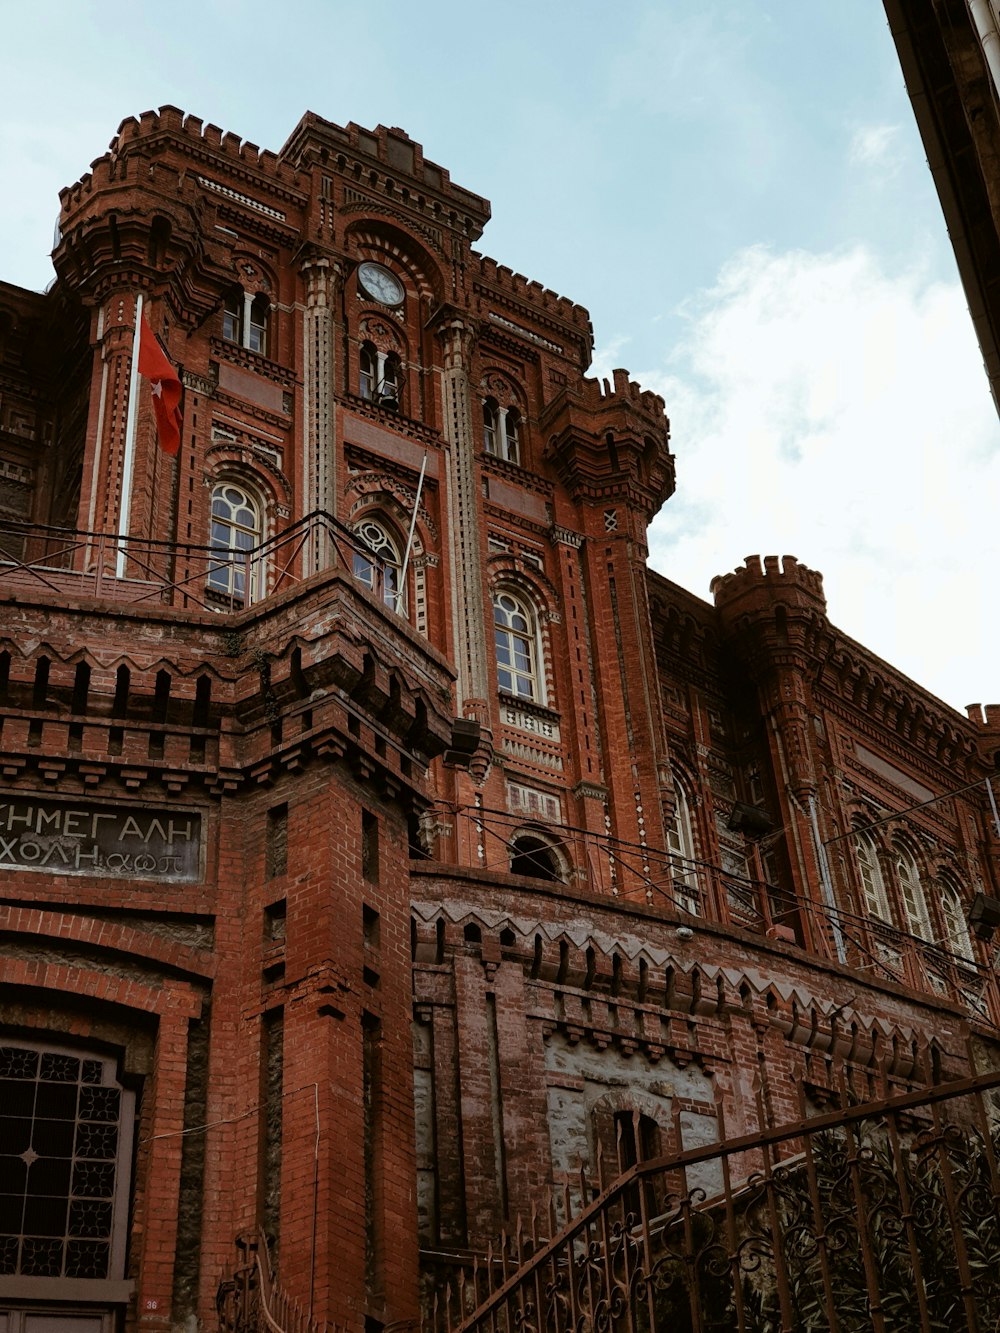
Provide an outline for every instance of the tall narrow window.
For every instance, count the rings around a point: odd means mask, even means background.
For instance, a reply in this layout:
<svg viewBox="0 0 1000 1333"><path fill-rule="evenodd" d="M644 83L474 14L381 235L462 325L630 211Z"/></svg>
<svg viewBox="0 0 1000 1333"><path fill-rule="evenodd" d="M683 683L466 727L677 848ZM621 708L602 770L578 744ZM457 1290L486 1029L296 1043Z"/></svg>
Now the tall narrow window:
<svg viewBox="0 0 1000 1333"><path fill-rule="evenodd" d="M505 428L504 457L509 461L516 464L520 462L520 419L516 409L511 408L507 410L506 416L503 424Z"/></svg>
<svg viewBox="0 0 1000 1333"><path fill-rule="evenodd" d="M242 346L242 328L244 305L242 290L234 289L225 295L223 318L223 336L226 341Z"/></svg>
<svg viewBox="0 0 1000 1333"><path fill-rule="evenodd" d="M256 593L256 565L251 554L260 541L261 525L257 504L247 492L233 483L227 482L216 486L212 493L210 542L213 557L208 582L211 590L231 597L235 603L244 604L249 594L252 601Z"/></svg>
<svg viewBox="0 0 1000 1333"><path fill-rule="evenodd" d="M903 900L908 932L928 941L934 937L926 901L916 861L911 851L904 846L896 846L896 866Z"/></svg>
<svg viewBox="0 0 1000 1333"><path fill-rule="evenodd" d="M501 407L494 398L488 398L483 401L483 447L487 453L514 463L520 463L520 416L515 408Z"/></svg>
<svg viewBox="0 0 1000 1333"><path fill-rule="evenodd" d="M498 453L499 423L499 415L496 402L490 398L483 402L483 439L485 452L495 455Z"/></svg>
<svg viewBox="0 0 1000 1333"><path fill-rule="evenodd" d="M695 854L692 817L686 794L680 783L675 780L674 787L675 799L673 817L667 829L667 843L671 858L671 876L674 894L679 906L693 915L700 915L700 894L696 869L693 863Z"/></svg>
<svg viewBox="0 0 1000 1333"><path fill-rule="evenodd" d="M537 631L534 615L530 607L518 597L506 590L494 594L495 643L499 688L507 693L528 699L541 699L537 667Z"/></svg>
<svg viewBox="0 0 1000 1333"><path fill-rule="evenodd" d="M386 605L406 615L406 597L400 595L400 556L396 545L384 527L377 521L369 519L358 525L355 531L367 550L354 552L352 573L374 592L380 596Z"/></svg>
<svg viewBox="0 0 1000 1333"><path fill-rule="evenodd" d="M270 303L268 297L263 294L259 294L254 299L250 307L247 346L252 351L262 355L268 355L268 327L270 311Z"/></svg>
<svg viewBox="0 0 1000 1333"><path fill-rule="evenodd" d="M373 345L366 342L361 345L359 360L360 372L359 388L360 396L367 401L373 401L375 397L377 384L377 354Z"/></svg>
<svg viewBox="0 0 1000 1333"><path fill-rule="evenodd" d="M888 897L878 855L877 847L866 834L857 835L856 852L861 879L864 907L869 914L885 922L891 921Z"/></svg>
<svg viewBox="0 0 1000 1333"><path fill-rule="evenodd" d="M961 892L950 876L942 875L938 881L942 914L947 938L944 942L947 948L961 957L970 960L974 959L974 954L968 928Z"/></svg>

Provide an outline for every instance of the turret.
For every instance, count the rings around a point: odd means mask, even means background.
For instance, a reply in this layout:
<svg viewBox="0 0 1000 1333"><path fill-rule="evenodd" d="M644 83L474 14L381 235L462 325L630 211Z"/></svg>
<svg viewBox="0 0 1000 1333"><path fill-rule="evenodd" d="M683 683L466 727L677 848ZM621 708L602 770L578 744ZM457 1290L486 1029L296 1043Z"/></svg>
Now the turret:
<svg viewBox="0 0 1000 1333"><path fill-rule="evenodd" d="M548 439L546 455L574 500L596 503L622 499L638 512L647 524L675 489L674 459L669 450L669 426L662 398L630 381L627 370L617 369L613 372L613 388L606 380L584 379L578 387L568 387L551 402L540 423Z"/></svg>

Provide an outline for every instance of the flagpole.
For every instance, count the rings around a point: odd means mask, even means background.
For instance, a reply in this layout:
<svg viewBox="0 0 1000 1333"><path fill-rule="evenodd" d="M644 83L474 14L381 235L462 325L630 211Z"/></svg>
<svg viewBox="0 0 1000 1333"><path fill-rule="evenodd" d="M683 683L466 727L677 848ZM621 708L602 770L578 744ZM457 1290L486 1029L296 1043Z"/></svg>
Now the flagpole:
<svg viewBox="0 0 1000 1333"><path fill-rule="evenodd" d="M122 490L119 516L118 533L119 541L117 555L116 578L125 578L126 550L131 504L132 477L138 404L138 367L143 296L140 292L136 298L135 321L129 391L125 446L122 470Z"/></svg>
<svg viewBox="0 0 1000 1333"><path fill-rule="evenodd" d="M405 596L406 576L417 518L427 461L427 451L425 450L422 462L415 495L414 503L401 570L399 586L397 590L395 611L404 615L403 605Z"/></svg>

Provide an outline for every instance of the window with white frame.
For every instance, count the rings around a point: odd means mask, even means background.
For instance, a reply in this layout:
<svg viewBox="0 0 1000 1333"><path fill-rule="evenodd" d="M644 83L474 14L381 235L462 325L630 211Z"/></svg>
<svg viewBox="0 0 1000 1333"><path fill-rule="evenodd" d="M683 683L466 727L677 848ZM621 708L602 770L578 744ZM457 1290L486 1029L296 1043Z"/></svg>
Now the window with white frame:
<svg viewBox="0 0 1000 1333"><path fill-rule="evenodd" d="M858 834L856 840L856 853L861 881L864 906L869 915L873 916L886 923L891 923L891 914L886 886L879 859L877 845L865 834Z"/></svg>
<svg viewBox="0 0 1000 1333"><path fill-rule="evenodd" d="M934 933L920 876L918 865L912 852L907 846L900 844L895 847L896 867L906 918L907 929L910 933L928 941L932 939Z"/></svg>
<svg viewBox="0 0 1000 1333"><path fill-rule="evenodd" d="M52 1300L72 1294L76 1300L100 1300L102 1285L124 1277L135 1095L118 1082L116 1062L105 1055L0 1036L0 1305L4 1305L6 1281L28 1278L46 1279L46 1293Z"/></svg>
<svg viewBox="0 0 1000 1333"><path fill-rule="evenodd" d="M398 410L401 400L403 378L401 358L395 353L385 353L377 349L373 343L366 341L361 344L359 355L359 395L365 400L391 410Z"/></svg>
<svg viewBox="0 0 1000 1333"><path fill-rule="evenodd" d="M354 528L355 533L366 549L355 551L353 559L353 574L382 599L386 605L402 614L406 614L406 599L400 584L401 562L398 547L385 526L375 518L364 519Z"/></svg>
<svg viewBox="0 0 1000 1333"><path fill-rule="evenodd" d="M225 295L223 305L223 339L261 355L267 355L270 317L270 298L264 293L254 294L235 287Z"/></svg>
<svg viewBox="0 0 1000 1333"><path fill-rule="evenodd" d="M537 620L533 609L525 599L505 588L494 593L495 646L499 689L507 693L522 698L543 702L538 671L538 643Z"/></svg>
<svg viewBox="0 0 1000 1333"><path fill-rule="evenodd" d="M974 960L974 953L968 927L962 894L958 885L948 873L943 873L937 881L939 886L941 911L946 934L945 944L948 949L963 958L970 960Z"/></svg>
<svg viewBox="0 0 1000 1333"><path fill-rule="evenodd" d="M693 864L695 853L692 816L689 803L683 786L675 780L674 785L674 806L673 815L667 830L667 843L671 858L671 876L674 892L680 906L693 915L699 915L699 889L696 870Z"/></svg>
<svg viewBox="0 0 1000 1333"><path fill-rule="evenodd" d="M500 406L496 399L488 398L483 401L483 443L485 451L492 455L514 463L520 463L520 418L516 408Z"/></svg>
<svg viewBox="0 0 1000 1333"><path fill-rule="evenodd" d="M256 598L259 568L253 554L261 540L261 512L258 503L242 486L226 480L212 490L210 540L211 552L208 585L212 591L227 596L239 605Z"/></svg>

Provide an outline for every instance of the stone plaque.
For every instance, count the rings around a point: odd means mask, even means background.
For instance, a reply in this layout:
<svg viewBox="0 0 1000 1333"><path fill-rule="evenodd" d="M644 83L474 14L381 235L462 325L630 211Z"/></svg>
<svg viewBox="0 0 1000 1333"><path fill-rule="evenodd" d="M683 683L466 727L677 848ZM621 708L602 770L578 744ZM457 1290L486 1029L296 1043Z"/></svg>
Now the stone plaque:
<svg viewBox="0 0 1000 1333"><path fill-rule="evenodd" d="M107 805L84 801L75 802L0 793L0 868L57 874L95 876L135 880L195 882L201 878L201 814L191 811Z"/></svg>

